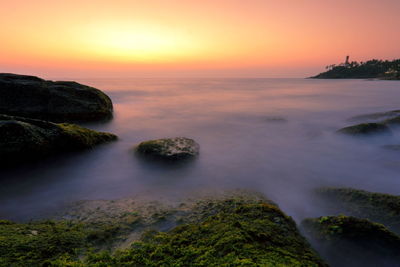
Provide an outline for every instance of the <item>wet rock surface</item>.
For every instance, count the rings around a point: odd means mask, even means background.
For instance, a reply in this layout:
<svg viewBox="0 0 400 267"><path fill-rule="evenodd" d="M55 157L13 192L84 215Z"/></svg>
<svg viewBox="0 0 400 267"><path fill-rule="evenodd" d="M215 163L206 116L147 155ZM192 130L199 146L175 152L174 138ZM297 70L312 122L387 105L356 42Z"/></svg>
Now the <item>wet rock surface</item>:
<svg viewBox="0 0 400 267"><path fill-rule="evenodd" d="M383 225L364 219L340 215L341 216L327 216L304 220L301 225L305 231L307 236L311 238L311 242L319 251L323 258L332 266L397 266L400 261L400 237L387 229Z"/></svg>
<svg viewBox="0 0 400 267"><path fill-rule="evenodd" d="M75 121L89 121L106 120L112 118L113 108L111 99L100 90L74 82L66 81L58 81L56 82L44 80L34 76L0 73L0 113L5 114L47 120L56 122Z"/></svg>
<svg viewBox="0 0 400 267"><path fill-rule="evenodd" d="M339 130L338 129L338 133L346 134L351 135L366 135L384 133L388 133L390 132L390 128L384 124L380 123L361 123L363 124L359 124L351 126L346 127Z"/></svg>
<svg viewBox="0 0 400 267"><path fill-rule="evenodd" d="M349 121L376 121L384 119L390 119L394 117L400 116L400 110L391 110L393 111L381 112L366 114L355 116L349 119Z"/></svg>
<svg viewBox="0 0 400 267"><path fill-rule="evenodd" d="M319 188L315 193L318 201L323 203L326 211L330 214L344 214L361 218L365 218L375 222L382 223L391 230L399 234L400 234L400 196L390 195L391 194L376 193L349 188L323 187L325 188Z"/></svg>
<svg viewBox="0 0 400 267"><path fill-rule="evenodd" d="M39 120L3 115L0 114L0 155L1 161L0 165L5 165L18 163L28 161L35 161L50 155L60 154L65 152L91 148L96 145L118 139L114 134L99 132L85 128L72 124L57 124Z"/></svg>
<svg viewBox="0 0 400 267"><path fill-rule="evenodd" d="M68 257L61 266L95 266L100 262L108 266L219 266L223 265L238 266L327 266L300 234L294 221L280 210L277 205L265 198L260 194L239 192L210 198L205 197L189 200L171 205L165 202L144 204L134 199L111 200L82 202L68 213L69 218L78 223L104 225L99 229L107 229L106 225L112 225L118 228L107 241L118 245L114 248L124 249L113 253L106 252L91 254L90 257L81 258ZM97 232L96 237L104 237L104 230Z"/></svg>
<svg viewBox="0 0 400 267"><path fill-rule="evenodd" d="M200 146L192 139L187 138L183 137L178 137L174 138L158 139L143 142L137 145L135 149L138 154L147 158L154 159L164 160L169 161L175 161L192 159L196 157L199 153Z"/></svg>

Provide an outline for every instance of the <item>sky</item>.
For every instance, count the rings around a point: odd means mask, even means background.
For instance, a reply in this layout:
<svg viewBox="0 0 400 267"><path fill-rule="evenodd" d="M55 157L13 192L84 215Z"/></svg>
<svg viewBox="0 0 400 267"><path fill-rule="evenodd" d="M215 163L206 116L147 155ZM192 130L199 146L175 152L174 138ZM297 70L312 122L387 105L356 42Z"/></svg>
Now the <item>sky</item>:
<svg viewBox="0 0 400 267"><path fill-rule="evenodd" d="M343 62L347 54L351 60L388 59L400 58L400 0L394 0L12 0L0 0L0 72L7 72L38 75L42 77L86 77L90 78L137 77L306 77L322 71L326 65Z"/></svg>

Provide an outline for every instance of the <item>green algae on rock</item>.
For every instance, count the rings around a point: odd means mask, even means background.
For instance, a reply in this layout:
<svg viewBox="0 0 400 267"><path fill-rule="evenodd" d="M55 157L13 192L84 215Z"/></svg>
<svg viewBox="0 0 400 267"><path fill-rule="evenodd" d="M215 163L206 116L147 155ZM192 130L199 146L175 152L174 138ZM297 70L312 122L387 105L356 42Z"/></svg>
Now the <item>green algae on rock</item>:
<svg viewBox="0 0 400 267"><path fill-rule="evenodd" d="M358 116L353 118L354 120L367 119L375 121L373 122L367 122L354 125L342 128L337 131L340 133L352 135L364 135L377 134L386 132L386 133L391 131L391 128L400 125L400 116L397 116L400 112L399 110L394 110L392 111ZM383 118L387 118L383 120L377 121L375 120L380 119Z"/></svg>
<svg viewBox="0 0 400 267"><path fill-rule="evenodd" d="M357 217L369 219L375 222L381 223L383 224L393 231L400 234L400 196L380 193L374 193L362 190L358 190L350 188L343 188L325 187L323 188L319 188L316 192L317 197L326 205L326 208L330 213L337 214L341 213Z"/></svg>
<svg viewBox="0 0 400 267"><path fill-rule="evenodd" d="M71 257L75 258L79 254L80 250L84 249L86 242L86 233L81 225L71 224L67 222L54 222L48 221L44 222L24 223L15 223L8 221L0 220L0 266L44 266L47 261L53 260L62 255L67 254Z"/></svg>
<svg viewBox="0 0 400 267"><path fill-rule="evenodd" d="M396 266L400 261L400 237L390 231L382 225L368 220L341 215L339 216L327 216L303 220L301 226L305 231L307 236L311 239L311 243L318 247L321 254L328 263L334 266Z"/></svg>
<svg viewBox="0 0 400 267"><path fill-rule="evenodd" d="M299 233L294 221L283 213L277 206L260 194L255 193L251 195L238 192L228 194L190 199L175 206L160 208L154 201L147 203L155 206L155 210L149 211L149 206L143 205L135 199L122 199L118 201L95 201L94 205L87 201L80 203L74 214L81 219L65 222L59 221L52 222L57 230L66 225L71 228L61 231L51 232L46 235L45 230L31 226L37 223L15 224L5 220L6 224L14 224L13 228L8 228L7 234L1 235L4 239L0 241L0 247L13 241L16 245L3 247L5 252L3 262L16 262L23 252L29 251L21 260L32 262L31 266L150 266L327 266ZM175 225L161 233L155 215L160 212L176 219L178 226ZM40 252L49 244L53 244L53 240L60 240L60 249L47 255ZM118 216L118 207L122 208L121 212L125 213L129 211L138 221L130 225L124 216ZM17 226L28 230L18 231L20 242L14 242L15 234L9 231ZM26 248L20 244L29 243L30 234L42 239ZM140 231L145 234L135 239L128 239L129 231ZM98 212L99 217L91 214L90 218L81 218L79 214L85 214L89 211ZM123 238L130 240L130 246L120 246ZM101 215L111 211L110 217L102 220ZM110 244L119 244L119 250L110 249ZM90 208L79 213L78 209L86 206ZM71 241L67 243L63 237ZM51 239L44 238L53 235Z"/></svg>
<svg viewBox="0 0 400 267"><path fill-rule="evenodd" d="M361 123L363 124L359 124L351 126L346 127L339 130L338 129L338 133L340 133L352 135L367 135L372 134L385 133L390 132L390 128L386 125L382 123Z"/></svg>
<svg viewBox="0 0 400 267"><path fill-rule="evenodd" d="M111 119L113 112L113 107L111 99L100 90L74 82L59 81L55 82L51 81L47 81L37 77L31 76L4 73L0 73L0 113L11 115L47 120L56 122L75 121L93 121Z"/></svg>
<svg viewBox="0 0 400 267"><path fill-rule="evenodd" d="M72 221L50 221L52 220L23 223L16 223L5 220L0 220L0 266L33 266L61 266L55 264L65 257L72 261L78 261L81 256L92 251L99 251L99 248L107 248L108 244L113 242L118 236L120 225L110 224L81 223Z"/></svg>
<svg viewBox="0 0 400 267"><path fill-rule="evenodd" d="M105 266L327 266L313 250L307 242L299 233L293 220L287 216L276 206L269 202L257 201L244 201L236 199L226 199L213 206L213 212L201 221L184 224L176 227L168 232L158 232L151 231L146 233L141 240L132 244L131 248L111 254L107 252L97 253L92 253L82 261L77 262L63 257L56 262L60 266L99 266L98 264Z"/></svg>
<svg viewBox="0 0 400 267"><path fill-rule="evenodd" d="M177 137L175 138L157 139L143 142L136 146L135 150L139 154L146 157L151 158L165 160L175 161L180 160L191 159L195 157L199 154L199 150L200 146L192 139L187 138L183 137Z"/></svg>
<svg viewBox="0 0 400 267"><path fill-rule="evenodd" d="M2 160L1 165L39 159L44 156L70 151L91 148L99 144L118 139L114 134L99 132L71 124L57 124L44 121L19 117L14 117L0 114L0 156Z"/></svg>

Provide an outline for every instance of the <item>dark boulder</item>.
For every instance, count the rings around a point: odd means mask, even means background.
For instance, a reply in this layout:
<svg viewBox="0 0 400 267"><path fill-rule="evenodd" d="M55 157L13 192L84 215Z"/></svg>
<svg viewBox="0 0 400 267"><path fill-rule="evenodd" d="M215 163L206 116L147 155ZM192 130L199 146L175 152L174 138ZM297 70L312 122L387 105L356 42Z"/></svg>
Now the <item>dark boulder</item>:
<svg viewBox="0 0 400 267"><path fill-rule="evenodd" d="M105 120L112 117L113 107L110 98L100 90L74 82L56 81L58 82L47 81L37 77L31 76L12 74L0 73L0 113L10 115L26 117L58 122L71 121L86 121Z"/></svg>
<svg viewBox="0 0 400 267"><path fill-rule="evenodd" d="M327 216L303 220L301 225L305 231L306 236L310 238L311 243L318 249L322 257L332 266L397 266L400 261L400 237L390 231L382 225L368 220L340 215L341 216Z"/></svg>
<svg viewBox="0 0 400 267"><path fill-rule="evenodd" d="M371 220L375 222L382 223L392 231L400 234L400 196L381 193L376 193L350 188L323 187L316 190L314 196L317 198L316 201L322 204L326 212L330 214L343 214Z"/></svg>
<svg viewBox="0 0 400 267"><path fill-rule="evenodd" d="M92 148L96 145L118 139L114 134L99 132L85 128L72 124L57 124L39 120L19 117L15 117L4 115L0 115L0 156L1 160L0 165L40 159L44 156L55 154L59 154L63 152Z"/></svg>

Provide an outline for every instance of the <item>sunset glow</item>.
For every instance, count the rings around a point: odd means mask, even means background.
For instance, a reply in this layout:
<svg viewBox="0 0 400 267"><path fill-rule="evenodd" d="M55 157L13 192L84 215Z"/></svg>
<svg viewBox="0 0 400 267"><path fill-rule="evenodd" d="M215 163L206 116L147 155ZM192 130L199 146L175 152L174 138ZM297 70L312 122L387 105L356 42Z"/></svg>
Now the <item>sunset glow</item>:
<svg viewBox="0 0 400 267"><path fill-rule="evenodd" d="M392 59L399 56L400 35L395 28L386 26L399 24L400 1L390 0L319 1L315 0L295 1L264 1L260 0L242 1L233 0L209 1L129 1L125 0L113 1L95 0L79 1L52 1L48 0L28 1L3 1L0 16L2 42L0 53L0 71L5 72L34 72L38 74L65 76L99 73L122 72L128 75L155 74L167 74L172 71L185 75L228 75L235 74L245 76L250 72L257 76L304 76L328 64L337 63L349 53L354 60L374 58Z"/></svg>

